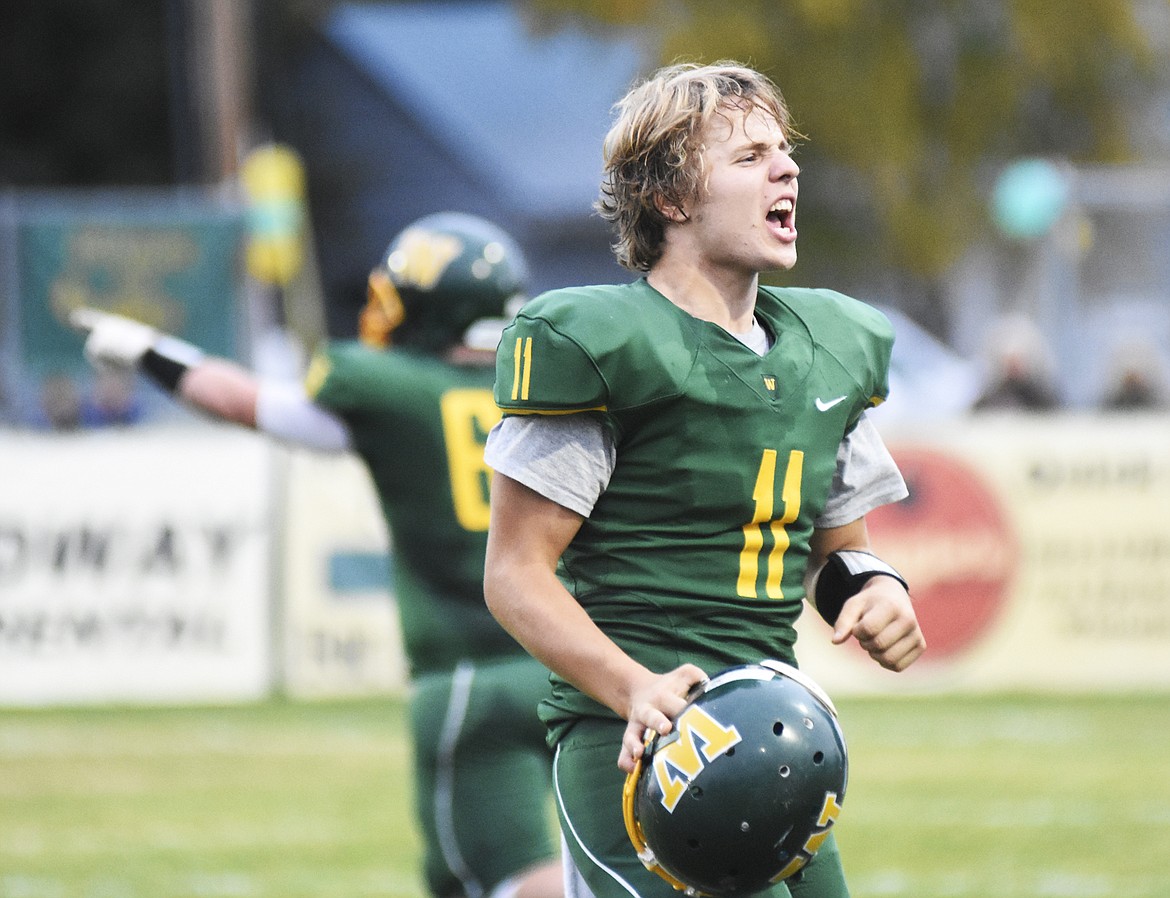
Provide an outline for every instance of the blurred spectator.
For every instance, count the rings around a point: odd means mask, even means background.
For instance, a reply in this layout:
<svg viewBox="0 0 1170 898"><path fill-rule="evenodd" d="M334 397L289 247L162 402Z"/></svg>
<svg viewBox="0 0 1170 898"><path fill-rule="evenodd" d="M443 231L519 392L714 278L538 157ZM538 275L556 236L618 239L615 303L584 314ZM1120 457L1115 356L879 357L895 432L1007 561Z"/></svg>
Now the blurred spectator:
<svg viewBox="0 0 1170 898"><path fill-rule="evenodd" d="M76 383L70 376L63 374L50 374L41 383L39 393L39 407L34 417L34 424L43 428L60 431L76 430L82 426L82 399Z"/></svg>
<svg viewBox="0 0 1170 898"><path fill-rule="evenodd" d="M1048 411L1060 408L1061 402L1054 385L1054 359L1046 341L1035 324L1025 317L1013 315L1005 317L990 330L986 351L988 375L984 389L971 407L976 411L1003 410Z"/></svg>
<svg viewBox="0 0 1170 898"><path fill-rule="evenodd" d="M1111 355L1110 369L1106 384L1106 391L1101 401L1101 408L1105 410L1133 410L1162 409L1167 407L1167 390L1163 364L1159 353L1149 340L1139 337L1129 337L1115 346Z"/></svg>
<svg viewBox="0 0 1170 898"><path fill-rule="evenodd" d="M105 367L97 370L91 388L82 405L82 424L88 427L113 426L123 426L137 423L141 417L142 409L136 391L136 382L132 373Z"/></svg>
<svg viewBox="0 0 1170 898"><path fill-rule="evenodd" d="M46 376L41 382L38 395L38 403L32 413L30 423L37 428L63 432L89 428L130 425L138 422L142 415L142 407L137 394L133 375L125 371L100 370L85 391L69 374L56 373Z"/></svg>

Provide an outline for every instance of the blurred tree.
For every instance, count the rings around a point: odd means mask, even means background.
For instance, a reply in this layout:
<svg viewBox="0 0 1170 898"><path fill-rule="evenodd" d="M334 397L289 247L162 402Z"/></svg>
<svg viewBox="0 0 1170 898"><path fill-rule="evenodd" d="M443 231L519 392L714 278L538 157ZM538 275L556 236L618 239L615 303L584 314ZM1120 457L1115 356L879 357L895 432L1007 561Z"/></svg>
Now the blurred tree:
<svg viewBox="0 0 1170 898"><path fill-rule="evenodd" d="M734 5L686 0L526 0L532 16L547 23L570 15L587 22L645 27L661 41L660 62L730 58L748 63L773 76L791 105L800 130L809 137L796 158L803 164L800 280L838 284L863 277L872 290L876 271L898 271L903 281L895 287L911 313L936 332L943 332L933 286L969 243L990 228L988 202L999 168L1018 155L1059 156L1082 162L1124 162L1130 153L1126 117L1144 87L1152 87L1157 59L1134 15L1133 0L1085 0L1061 5L1042 0L739 0Z"/></svg>

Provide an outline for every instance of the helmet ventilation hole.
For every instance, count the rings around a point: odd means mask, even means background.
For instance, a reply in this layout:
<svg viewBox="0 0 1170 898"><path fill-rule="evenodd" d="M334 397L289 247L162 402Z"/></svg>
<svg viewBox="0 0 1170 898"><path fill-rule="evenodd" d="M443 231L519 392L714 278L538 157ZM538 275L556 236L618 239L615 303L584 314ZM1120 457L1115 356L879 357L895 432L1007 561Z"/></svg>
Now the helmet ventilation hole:
<svg viewBox="0 0 1170 898"><path fill-rule="evenodd" d="M816 751L813 756L813 764L819 765L823 763L825 757L823 751Z"/></svg>
<svg viewBox="0 0 1170 898"><path fill-rule="evenodd" d="M727 749L724 753L724 757L732 757L735 753L735 749L736 748L732 747Z"/></svg>
<svg viewBox="0 0 1170 898"><path fill-rule="evenodd" d="M788 765L782 765L779 769L779 775L783 778L787 778L790 774L791 770Z"/></svg>
<svg viewBox="0 0 1170 898"><path fill-rule="evenodd" d="M774 734L778 737L783 735L784 729L784 724L780 721L775 721L772 728Z"/></svg>

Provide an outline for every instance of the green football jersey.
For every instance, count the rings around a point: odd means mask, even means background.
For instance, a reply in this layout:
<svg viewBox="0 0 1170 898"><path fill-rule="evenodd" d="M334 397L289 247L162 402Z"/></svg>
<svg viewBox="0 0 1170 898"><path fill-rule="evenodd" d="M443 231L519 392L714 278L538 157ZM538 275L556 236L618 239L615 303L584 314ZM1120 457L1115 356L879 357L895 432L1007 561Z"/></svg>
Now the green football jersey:
<svg viewBox="0 0 1170 898"><path fill-rule="evenodd" d="M885 316L854 299L826 290L760 288L755 315L774 341L770 351L760 357L723 329L685 313L642 280L628 285L558 290L529 302L505 332L497 356L496 401L506 414L599 413L615 441L617 461L608 485L560 561L560 576L597 624L632 657L659 673L692 661L712 675L726 666L768 658L793 662L794 623L801 611L810 535L831 487L839 444L865 410L886 398L893 331ZM610 713L559 680L545 718Z"/></svg>
<svg viewBox="0 0 1170 898"><path fill-rule="evenodd" d="M461 659L480 659L524 652L490 615L483 597L483 566L489 517L489 470L482 461L486 434L501 416L490 392L494 373L490 365L455 366L430 356L399 350L374 350L354 341L328 344L315 355L306 383L314 402L344 420L351 432L354 449L369 469L392 539L393 584L400 612L406 652L413 674L450 669Z"/></svg>

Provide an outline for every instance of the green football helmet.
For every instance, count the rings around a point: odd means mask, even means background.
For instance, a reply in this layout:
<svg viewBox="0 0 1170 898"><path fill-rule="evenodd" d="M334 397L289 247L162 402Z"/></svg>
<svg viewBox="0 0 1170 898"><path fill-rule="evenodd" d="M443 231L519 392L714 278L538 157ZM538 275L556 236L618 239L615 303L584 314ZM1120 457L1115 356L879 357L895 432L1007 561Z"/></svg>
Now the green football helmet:
<svg viewBox="0 0 1170 898"><path fill-rule="evenodd" d="M498 338L506 316L522 302L528 269L520 247L501 228L481 218L464 213L446 212L424 217L411 224L395 237L368 278L367 302L359 321L359 338L370 346L385 347L392 343L436 353L468 341L475 348L496 349L492 337ZM478 321L486 323L473 330Z"/></svg>
<svg viewBox="0 0 1170 898"><path fill-rule="evenodd" d="M626 781L622 800L627 832L643 864L688 895L739 896L757 892L798 873L822 846L842 808L848 777L847 746L831 700L811 678L785 663L768 660L728 669L695 688L668 736L651 735L642 758Z"/></svg>

